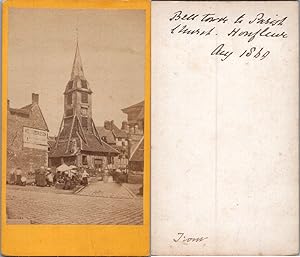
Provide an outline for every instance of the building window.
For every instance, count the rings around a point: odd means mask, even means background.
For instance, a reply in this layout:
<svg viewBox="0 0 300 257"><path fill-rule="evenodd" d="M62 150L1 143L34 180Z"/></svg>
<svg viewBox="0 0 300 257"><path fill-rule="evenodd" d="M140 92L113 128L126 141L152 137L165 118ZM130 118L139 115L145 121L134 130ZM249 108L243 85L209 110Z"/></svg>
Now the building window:
<svg viewBox="0 0 300 257"><path fill-rule="evenodd" d="M83 116L87 116L87 108L81 108L81 115Z"/></svg>
<svg viewBox="0 0 300 257"><path fill-rule="evenodd" d="M108 164L114 164L114 157L112 156L108 156L107 158Z"/></svg>
<svg viewBox="0 0 300 257"><path fill-rule="evenodd" d="M82 163L83 165L87 165L88 164L87 160L87 156L83 155L82 156Z"/></svg>
<svg viewBox="0 0 300 257"><path fill-rule="evenodd" d="M84 92L82 92L81 95L81 102L84 103L88 103L88 94Z"/></svg>
<svg viewBox="0 0 300 257"><path fill-rule="evenodd" d="M72 116L73 114L73 109L68 109L66 112L66 116Z"/></svg>
<svg viewBox="0 0 300 257"><path fill-rule="evenodd" d="M86 80L82 80L81 82L82 88L88 89L87 88L87 81Z"/></svg>
<svg viewBox="0 0 300 257"><path fill-rule="evenodd" d="M72 94L68 94L70 95L67 95L67 104L70 105L72 104Z"/></svg>
<svg viewBox="0 0 300 257"><path fill-rule="evenodd" d="M94 165L96 169L100 168L101 170L103 167L103 160L101 159L95 159L94 161Z"/></svg>
<svg viewBox="0 0 300 257"><path fill-rule="evenodd" d="M88 121L87 117L82 117L81 121L82 119L82 126L83 128L87 128L88 126Z"/></svg>

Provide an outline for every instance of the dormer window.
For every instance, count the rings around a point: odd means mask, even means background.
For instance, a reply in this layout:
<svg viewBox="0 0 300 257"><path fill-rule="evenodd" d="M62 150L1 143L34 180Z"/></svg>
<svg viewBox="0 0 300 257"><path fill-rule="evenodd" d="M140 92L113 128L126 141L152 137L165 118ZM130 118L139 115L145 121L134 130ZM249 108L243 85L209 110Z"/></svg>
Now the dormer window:
<svg viewBox="0 0 300 257"><path fill-rule="evenodd" d="M71 90L73 87L73 81L72 80L68 82L68 90Z"/></svg>
<svg viewBox="0 0 300 257"><path fill-rule="evenodd" d="M68 96L67 94L67 104L70 105L72 104L72 94L71 92Z"/></svg>

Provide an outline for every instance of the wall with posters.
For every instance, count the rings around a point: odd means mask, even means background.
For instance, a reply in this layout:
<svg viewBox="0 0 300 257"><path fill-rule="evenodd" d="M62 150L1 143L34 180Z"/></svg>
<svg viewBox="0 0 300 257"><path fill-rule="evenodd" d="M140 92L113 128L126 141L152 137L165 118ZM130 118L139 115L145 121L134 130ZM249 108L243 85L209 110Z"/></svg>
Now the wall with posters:
<svg viewBox="0 0 300 257"><path fill-rule="evenodd" d="M8 102L8 118L7 141L7 172L9 172L13 169L20 167L25 174L29 176L33 175L35 169L39 168L42 166L48 166L48 128L38 104L38 95L33 93L33 99L32 104L30 104L21 108L11 108Z"/></svg>

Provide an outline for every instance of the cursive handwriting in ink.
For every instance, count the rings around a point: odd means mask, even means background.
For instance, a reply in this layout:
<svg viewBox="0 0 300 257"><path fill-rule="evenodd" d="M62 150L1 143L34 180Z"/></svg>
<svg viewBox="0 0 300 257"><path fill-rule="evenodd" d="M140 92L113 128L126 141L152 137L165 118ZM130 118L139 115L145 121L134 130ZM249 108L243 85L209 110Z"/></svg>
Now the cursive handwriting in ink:
<svg viewBox="0 0 300 257"><path fill-rule="evenodd" d="M181 232L179 234L178 232L176 238L173 238L173 240L175 243L179 242L183 242L188 243L193 242L198 243L203 241L209 238L207 237L189 237L185 236L185 234Z"/></svg>
<svg viewBox="0 0 300 257"><path fill-rule="evenodd" d="M224 61L230 59L238 58L241 60L257 60L259 61L264 60L271 55L271 52L264 44L265 39L268 42L286 40L289 36L289 31L284 27L288 21L288 16L275 14L271 15L263 12L264 11L253 13L241 12L234 16L224 13L206 12L202 13L198 10L191 10L187 11L183 10L177 10L169 15L168 19L170 23L169 33L174 36L183 36L187 38L190 37L194 43L197 39L201 40L210 39L210 43L216 35L219 38L225 37L227 39L235 40L237 43L235 48L228 49L228 45L218 43L218 46L213 45L214 50L210 49L210 56L216 56L218 60ZM238 44L239 39L252 44L244 47ZM273 43L271 51L274 47L275 47ZM251 45L255 42L256 45Z"/></svg>
<svg viewBox="0 0 300 257"><path fill-rule="evenodd" d="M179 24L170 30L173 35L174 33L178 34L182 34L193 35L193 34L201 36L207 36L211 35L211 34L215 28L216 27L213 27L209 30L203 30L199 28L194 29L190 28L186 25Z"/></svg>
<svg viewBox="0 0 300 257"><path fill-rule="evenodd" d="M287 38L288 36L286 32L284 31L280 32L276 32L270 31L270 27L267 27L263 29L259 29L256 31L241 30L241 28L234 28L231 32L226 35L229 37L247 37L249 38L248 42L250 42L256 38L258 35L258 37L275 38Z"/></svg>
<svg viewBox="0 0 300 257"><path fill-rule="evenodd" d="M221 61L225 61L228 58L233 54L233 51L228 51L224 49L224 44L221 44L211 52L211 55L222 56L224 56L223 60L221 57Z"/></svg>
<svg viewBox="0 0 300 257"><path fill-rule="evenodd" d="M245 50L239 57L245 56L246 57L250 57L259 58L259 60L262 60L267 57L270 53L270 51L266 50L264 50L264 47L261 47L258 51L258 48L256 47L252 47L248 50Z"/></svg>
<svg viewBox="0 0 300 257"><path fill-rule="evenodd" d="M265 14L263 13L258 13L254 19L249 21L249 24L255 23L258 24L268 25L275 26L282 26L284 22L287 18L287 16L281 19L273 19L269 17L267 18L265 18ZM278 16L277 14L276 16Z"/></svg>
<svg viewBox="0 0 300 257"><path fill-rule="evenodd" d="M177 13L176 11L170 19L169 19L170 21L175 20L175 21L180 20L187 20L185 21L193 20L200 15L198 14L193 14L195 13L189 14L183 14L183 12L181 11L177 11Z"/></svg>
<svg viewBox="0 0 300 257"><path fill-rule="evenodd" d="M216 17L216 15L214 14L209 13L202 16L204 17L201 20L201 22L207 22L211 23L209 22L226 23L228 21L228 17L226 16L220 17Z"/></svg>

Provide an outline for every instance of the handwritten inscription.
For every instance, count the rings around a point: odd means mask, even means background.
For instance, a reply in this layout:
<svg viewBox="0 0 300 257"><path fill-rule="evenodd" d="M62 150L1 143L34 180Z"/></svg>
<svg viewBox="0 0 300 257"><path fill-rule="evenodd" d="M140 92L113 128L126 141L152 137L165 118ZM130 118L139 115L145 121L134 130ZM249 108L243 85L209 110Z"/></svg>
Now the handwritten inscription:
<svg viewBox="0 0 300 257"><path fill-rule="evenodd" d="M182 233L177 233L176 237L172 240L176 243L180 242L189 243L199 243L209 238L207 237L189 237L184 234L186 233L184 233L180 232Z"/></svg>
<svg viewBox="0 0 300 257"><path fill-rule="evenodd" d="M224 57L220 60L223 61L225 60L233 54L233 51L228 51L224 49L224 44L220 44L217 48L212 51L211 55L223 56Z"/></svg>
<svg viewBox="0 0 300 257"><path fill-rule="evenodd" d="M172 29L171 30L172 35L173 33L184 34L188 34L192 35L194 34L202 36L207 36L211 35L211 34L215 28L216 27L211 28L211 29L206 31L199 28L195 29L191 29L186 25L178 24L180 25L178 25Z"/></svg>
<svg viewBox="0 0 300 257"><path fill-rule="evenodd" d="M241 30L241 28L234 28L229 34L228 32L228 36L235 37L233 36L239 37L244 36L242 37L247 37L249 38L248 42L250 42L255 39L256 36L263 37L271 37L276 38L274 37L281 38L287 38L287 33L283 31L284 32L278 33L270 31L270 27L266 27L265 29L260 29L256 31L253 31Z"/></svg>
<svg viewBox="0 0 300 257"><path fill-rule="evenodd" d="M257 40L258 38L266 40L283 40L289 37L284 28L288 18L287 16L280 17L277 13L274 17L269 16L263 12L261 12L251 16L243 13L235 17L230 17L227 15L219 15L215 13L185 13L181 10L178 10L169 17L169 21L172 25L170 31L172 35L192 36L195 37L203 38L215 36L219 36L231 39L245 40L248 43L252 43L246 49L236 50L231 49L222 42L210 52L210 56L215 56L222 61L230 60L234 56L240 58L247 58L261 61L265 59L270 55L271 51L267 49L261 44L253 45ZM224 23L229 25L223 29Z"/></svg>
<svg viewBox="0 0 300 257"><path fill-rule="evenodd" d="M259 48L255 47L251 47L248 51L248 49L243 51L244 52L240 54L239 57L252 57L256 59L262 60L267 57L270 53L270 51L265 51L263 47ZM221 61L225 61L228 58L234 53L233 51L229 51L224 48L224 44L221 44L215 48L211 53L211 55L221 56Z"/></svg>

